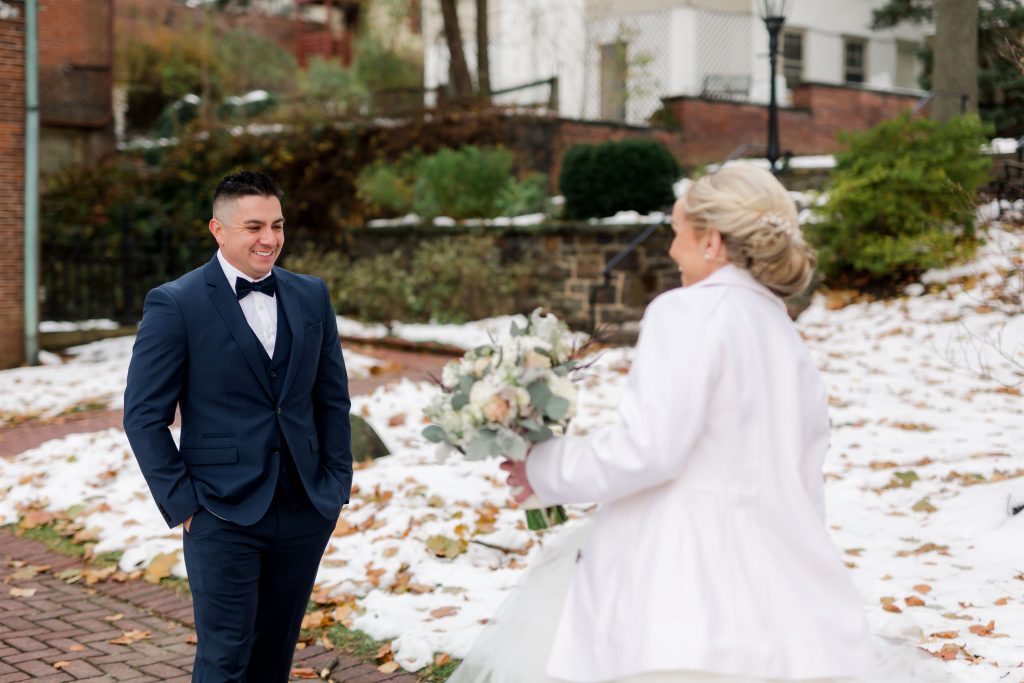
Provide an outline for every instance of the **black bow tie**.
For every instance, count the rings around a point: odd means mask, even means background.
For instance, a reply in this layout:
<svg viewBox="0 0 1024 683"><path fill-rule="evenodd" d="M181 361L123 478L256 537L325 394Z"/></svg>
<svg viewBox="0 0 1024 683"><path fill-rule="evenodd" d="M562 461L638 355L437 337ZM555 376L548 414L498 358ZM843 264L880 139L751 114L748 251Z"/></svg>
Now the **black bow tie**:
<svg viewBox="0 0 1024 683"><path fill-rule="evenodd" d="M254 282L238 277L236 278L235 291L237 299L240 300L247 296L250 292L256 291L270 296L274 296L277 290L276 277L272 274L265 279L258 282Z"/></svg>

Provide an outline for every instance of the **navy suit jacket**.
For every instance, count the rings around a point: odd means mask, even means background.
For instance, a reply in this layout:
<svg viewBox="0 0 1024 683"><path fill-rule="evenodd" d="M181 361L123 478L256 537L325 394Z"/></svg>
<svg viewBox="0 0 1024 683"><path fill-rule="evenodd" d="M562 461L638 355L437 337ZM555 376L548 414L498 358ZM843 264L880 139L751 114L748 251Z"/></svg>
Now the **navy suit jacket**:
<svg viewBox="0 0 1024 683"><path fill-rule="evenodd" d="M260 344L248 324L216 256L209 263L148 293L130 364L125 395L124 428L149 488L169 527L177 526L202 507L239 525L252 525L264 515L273 498L283 454L273 451L286 444L302 484L315 508L326 518L333 519L348 500L352 478L352 465L348 383L334 314L324 281L274 267L281 311L277 324L290 326L292 342L281 391L275 399ZM176 446L169 431L177 406L181 412L180 448Z"/></svg>

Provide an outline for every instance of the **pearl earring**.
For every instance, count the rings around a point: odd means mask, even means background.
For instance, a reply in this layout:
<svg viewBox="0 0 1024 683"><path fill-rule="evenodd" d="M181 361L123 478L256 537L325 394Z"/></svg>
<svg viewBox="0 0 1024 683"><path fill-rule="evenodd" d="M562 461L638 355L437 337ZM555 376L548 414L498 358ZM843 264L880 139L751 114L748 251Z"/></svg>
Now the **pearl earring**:
<svg viewBox="0 0 1024 683"><path fill-rule="evenodd" d="M711 259L711 255L710 252L704 252L703 257L705 260L709 260Z"/></svg>

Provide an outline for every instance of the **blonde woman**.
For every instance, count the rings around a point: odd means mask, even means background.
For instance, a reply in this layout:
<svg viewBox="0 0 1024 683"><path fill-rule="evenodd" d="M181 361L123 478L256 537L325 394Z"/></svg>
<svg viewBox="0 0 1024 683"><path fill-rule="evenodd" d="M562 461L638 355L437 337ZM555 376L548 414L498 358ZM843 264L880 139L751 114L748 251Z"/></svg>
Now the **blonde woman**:
<svg viewBox="0 0 1024 683"><path fill-rule="evenodd" d="M683 286L655 298L646 311L625 393L613 424L586 436L557 438L535 446L525 463L504 463L520 501L535 493L543 504L600 502L589 538L580 533L531 572L483 634L452 681L548 681L650 683L723 683L777 680L829 681L865 676L874 669L874 653L861 601L828 532L824 517L822 465L830 438L826 388L781 299L806 289L815 268L815 254L802 238L793 202L773 175L750 164L735 164L697 181L673 209L674 240L668 253L679 266ZM575 566L554 579L557 564Z"/></svg>

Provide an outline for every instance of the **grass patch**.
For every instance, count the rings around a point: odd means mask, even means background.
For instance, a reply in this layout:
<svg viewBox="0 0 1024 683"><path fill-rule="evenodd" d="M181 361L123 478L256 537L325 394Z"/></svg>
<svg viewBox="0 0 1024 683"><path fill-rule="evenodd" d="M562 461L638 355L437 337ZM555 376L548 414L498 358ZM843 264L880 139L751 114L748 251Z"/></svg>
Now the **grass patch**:
<svg viewBox="0 0 1024 683"><path fill-rule="evenodd" d="M122 551L113 551L94 556L90 551L93 543L77 543L57 530L56 525L52 523L34 527L18 529L16 523L4 526L21 537L43 542L50 550L62 554L77 557L93 563L105 566L116 565L123 555Z"/></svg>

